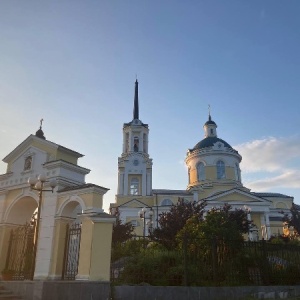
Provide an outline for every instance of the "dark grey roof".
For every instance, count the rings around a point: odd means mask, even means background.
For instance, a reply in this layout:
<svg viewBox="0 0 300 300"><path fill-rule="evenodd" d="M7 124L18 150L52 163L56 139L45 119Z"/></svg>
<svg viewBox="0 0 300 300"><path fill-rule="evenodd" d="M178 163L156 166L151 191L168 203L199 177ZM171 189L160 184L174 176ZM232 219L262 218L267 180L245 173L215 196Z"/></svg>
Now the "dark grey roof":
<svg viewBox="0 0 300 300"><path fill-rule="evenodd" d="M66 187L58 191L59 192L64 192L68 191L81 189L93 187L100 188L105 190L109 190L109 189L104 187L89 183L86 183L86 184L71 186Z"/></svg>
<svg viewBox="0 0 300 300"><path fill-rule="evenodd" d="M204 126L207 125L216 125L216 124L211 118L211 116L209 112L209 117L208 121L204 124Z"/></svg>
<svg viewBox="0 0 300 300"><path fill-rule="evenodd" d="M261 198L263 197L257 194L260 194L258 193L249 192L241 188L235 187L234 188L227 190L215 192L215 193L203 199L206 200L208 198L214 197L219 195L224 194L231 191L237 190L249 195L251 195ZM271 200L265 199L263 200L270 202L271 202Z"/></svg>
<svg viewBox="0 0 300 300"><path fill-rule="evenodd" d="M222 142L223 143L225 147L229 148L237 152L237 151L232 148L227 142L217 137L206 137L195 145L194 148L191 149L191 151L193 151L197 149L201 149L210 147L214 146L214 144L218 142Z"/></svg>
<svg viewBox="0 0 300 300"><path fill-rule="evenodd" d="M43 130L42 131L41 126L36 132L36 134L35 135L40 138L45 140L47 138L45 138Z"/></svg>
<svg viewBox="0 0 300 300"><path fill-rule="evenodd" d="M216 125L216 124L213 120L209 119L204 125Z"/></svg>
<svg viewBox="0 0 300 300"><path fill-rule="evenodd" d="M136 119L133 119L131 122L125 123L123 125L124 128L130 126L134 125L138 125L142 126L146 128L148 128L148 124L145 124L143 123L139 120L137 120L141 122L141 124L136 124Z"/></svg>
<svg viewBox="0 0 300 300"><path fill-rule="evenodd" d="M294 204L295 208L300 211L300 205Z"/></svg>
<svg viewBox="0 0 300 300"><path fill-rule="evenodd" d="M189 195L189 196L193 194L185 190L177 190L161 189L153 189L152 192L154 194L171 195Z"/></svg>
<svg viewBox="0 0 300 300"><path fill-rule="evenodd" d="M260 197L279 197L288 198L292 198L294 197L278 193L261 192L260 192L252 192L250 193Z"/></svg>

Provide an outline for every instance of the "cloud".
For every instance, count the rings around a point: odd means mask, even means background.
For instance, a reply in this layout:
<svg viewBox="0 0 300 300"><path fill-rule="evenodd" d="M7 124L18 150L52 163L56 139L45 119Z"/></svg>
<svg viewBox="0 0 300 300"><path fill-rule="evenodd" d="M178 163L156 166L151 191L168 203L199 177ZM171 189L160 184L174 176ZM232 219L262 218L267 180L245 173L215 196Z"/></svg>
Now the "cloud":
<svg viewBox="0 0 300 300"><path fill-rule="evenodd" d="M244 173L257 172L261 171L268 172L272 172L280 170L285 168L286 164L293 159L300 158L300 141L299 137L293 136L295 137L279 138L269 137L264 139L256 140L235 146L234 148L237 149L243 158L241 165L241 169L242 169Z"/></svg>
<svg viewBox="0 0 300 300"><path fill-rule="evenodd" d="M267 191L271 189L287 188L298 189L300 188L300 171L296 170L289 170L277 176L271 177L270 177L259 180L248 182L244 185L251 189L259 191Z"/></svg>
<svg viewBox="0 0 300 300"><path fill-rule="evenodd" d="M243 158L241 165L241 169L244 175L244 184L251 189L258 191L266 191L281 188L285 188L300 189L300 170L295 168L287 167L288 164L300 161L300 140L298 136L280 138L270 137L252 141L233 147L237 149ZM251 177L255 179L248 180L246 179Z"/></svg>

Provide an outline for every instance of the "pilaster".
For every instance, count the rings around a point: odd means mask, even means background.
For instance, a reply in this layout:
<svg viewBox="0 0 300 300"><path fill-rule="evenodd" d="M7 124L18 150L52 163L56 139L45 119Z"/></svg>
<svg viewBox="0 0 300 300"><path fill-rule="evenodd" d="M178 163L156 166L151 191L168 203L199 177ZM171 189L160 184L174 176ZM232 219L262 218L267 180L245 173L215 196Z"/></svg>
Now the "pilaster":
<svg viewBox="0 0 300 300"><path fill-rule="evenodd" d="M110 265L111 251L112 229L115 218L105 213L99 213L97 214L81 215L82 227L79 258L78 273L75 280L87 280L94 281L98 280L105 281L110 281Z"/></svg>
<svg viewBox="0 0 300 300"><path fill-rule="evenodd" d="M41 214L39 238L37 247L37 253L35 267L34 278L39 280L48 278L50 272L52 257L51 259L54 234L53 236L54 230L54 219L56 204L56 197L54 193L53 194L49 192L45 192L42 196L43 198L41 209Z"/></svg>

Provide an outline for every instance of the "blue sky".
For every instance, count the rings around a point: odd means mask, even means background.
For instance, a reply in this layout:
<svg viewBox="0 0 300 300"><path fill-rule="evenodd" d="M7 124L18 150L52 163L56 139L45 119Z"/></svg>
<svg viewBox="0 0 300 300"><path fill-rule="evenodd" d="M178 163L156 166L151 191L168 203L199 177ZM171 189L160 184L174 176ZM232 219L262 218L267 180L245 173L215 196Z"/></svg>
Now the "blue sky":
<svg viewBox="0 0 300 300"><path fill-rule="evenodd" d="M268 191L284 193L295 197L295 202L300 204L300 136L299 132L300 64L300 0L260 0L212 0L208 1L158 0L67 0L38 1L2 0L0 4L0 100L1 107L0 132L1 145L0 152L2 159L28 136L38 129L40 119L44 118L43 130L47 139L85 154L78 164L91 169L86 181L110 188L105 197L105 210L113 200L117 187L117 159L122 150L122 127L124 122L131 121L135 78L139 79L140 119L150 127L149 152L153 160L153 188L185 189L187 184L187 172L184 164L185 152L203 138L203 125L207 119L209 103L213 119L218 125L218 136L226 141L239 151L243 158L241 166L243 183L254 191ZM0 166L0 172L5 173L6 167L3 162Z"/></svg>

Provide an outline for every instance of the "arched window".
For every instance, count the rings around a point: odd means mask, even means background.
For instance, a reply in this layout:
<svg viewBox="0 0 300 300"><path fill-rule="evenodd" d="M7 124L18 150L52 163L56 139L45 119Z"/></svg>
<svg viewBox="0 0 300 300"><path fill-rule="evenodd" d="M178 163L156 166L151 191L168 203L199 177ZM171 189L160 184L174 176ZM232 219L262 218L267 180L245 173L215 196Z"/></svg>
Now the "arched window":
<svg viewBox="0 0 300 300"><path fill-rule="evenodd" d="M138 152L139 150L139 138L138 137L134 137L134 152Z"/></svg>
<svg viewBox="0 0 300 300"><path fill-rule="evenodd" d="M197 164L197 175L198 181L205 180L205 169L204 164L205 163L201 162Z"/></svg>
<svg viewBox="0 0 300 300"><path fill-rule="evenodd" d="M145 134L143 134L143 152L147 153L147 135Z"/></svg>
<svg viewBox="0 0 300 300"><path fill-rule="evenodd" d="M32 156L28 156L25 160L24 167L24 171L27 171L31 169L32 165Z"/></svg>
<svg viewBox="0 0 300 300"><path fill-rule="evenodd" d="M125 152L127 153L129 150L129 133L126 133L125 146Z"/></svg>
<svg viewBox="0 0 300 300"><path fill-rule="evenodd" d="M225 165L223 161L219 160L216 165L217 167L217 179L224 179L225 177Z"/></svg>
<svg viewBox="0 0 300 300"><path fill-rule="evenodd" d="M173 205L172 201L169 199L165 199L161 202L161 206L169 206Z"/></svg>
<svg viewBox="0 0 300 300"><path fill-rule="evenodd" d="M240 181L240 171L239 166L236 162L235 167L235 177L237 181Z"/></svg>
<svg viewBox="0 0 300 300"><path fill-rule="evenodd" d="M130 195L138 195L139 193L139 179L135 177L133 177L130 182Z"/></svg>

